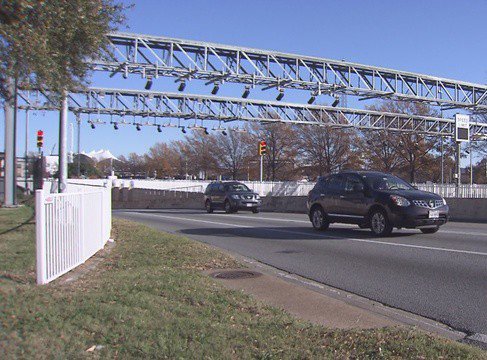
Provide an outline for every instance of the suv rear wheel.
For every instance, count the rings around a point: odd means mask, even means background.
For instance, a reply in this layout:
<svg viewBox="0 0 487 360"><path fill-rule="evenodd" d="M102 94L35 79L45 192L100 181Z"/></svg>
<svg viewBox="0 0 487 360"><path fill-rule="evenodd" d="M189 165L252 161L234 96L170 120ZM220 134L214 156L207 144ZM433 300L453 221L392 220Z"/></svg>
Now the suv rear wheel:
<svg viewBox="0 0 487 360"><path fill-rule="evenodd" d="M386 214L383 210L378 209L371 212L370 217L370 226L371 230L374 234L374 235L382 237L387 236L391 234L393 228Z"/></svg>
<svg viewBox="0 0 487 360"><path fill-rule="evenodd" d="M329 222L322 208L320 207L315 207L311 212L311 221L314 229L319 230L324 230L328 229L330 223Z"/></svg>
<svg viewBox="0 0 487 360"><path fill-rule="evenodd" d="M209 201L208 199L205 204L205 206L207 213L213 213L213 209L211 203L210 199Z"/></svg>
<svg viewBox="0 0 487 360"><path fill-rule="evenodd" d="M231 205L230 201L226 200L224 204L224 208L226 213L228 214L234 212L234 210Z"/></svg>

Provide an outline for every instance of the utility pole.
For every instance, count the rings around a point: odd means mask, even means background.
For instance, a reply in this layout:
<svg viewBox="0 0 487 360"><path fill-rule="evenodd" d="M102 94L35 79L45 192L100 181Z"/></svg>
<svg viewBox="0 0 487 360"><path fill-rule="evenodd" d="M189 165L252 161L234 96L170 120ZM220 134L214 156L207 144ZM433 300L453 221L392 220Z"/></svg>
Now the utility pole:
<svg viewBox="0 0 487 360"><path fill-rule="evenodd" d="M263 180L263 159L267 152L267 145L266 141L263 140L259 142L258 147L258 154L260 157L260 182L264 181Z"/></svg>
<svg viewBox="0 0 487 360"><path fill-rule="evenodd" d="M456 173L457 177L456 181L457 191L457 197L458 197L460 192L461 178L461 162L460 164L461 156L461 143L462 142L458 141L456 143Z"/></svg>
<svg viewBox="0 0 487 360"><path fill-rule="evenodd" d="M441 183L443 186L444 182L444 148L443 144L444 140L442 135L441 138L441 142L440 146L441 152Z"/></svg>
<svg viewBox="0 0 487 360"><path fill-rule="evenodd" d="M25 118L25 167L24 171L25 185L25 191L27 194L29 193L28 186L28 145L29 131L28 133L29 125L29 114L27 109L25 112L26 117Z"/></svg>
<svg viewBox="0 0 487 360"><path fill-rule="evenodd" d="M441 139L440 147L441 155L441 183L443 186L444 182L444 149L443 144L444 138L443 140L443 135L440 135ZM443 110L440 105L440 117L443 118Z"/></svg>
<svg viewBox="0 0 487 360"><path fill-rule="evenodd" d="M80 140L81 122L81 118L79 112L77 115L76 113L77 131L77 176L78 178L81 176L80 171Z"/></svg>
<svg viewBox="0 0 487 360"><path fill-rule="evenodd" d="M59 181L58 192L62 193L66 191L67 181L67 129L68 107L66 92L64 90L62 94L60 114L59 129L59 153L58 157L59 161Z"/></svg>
<svg viewBox="0 0 487 360"><path fill-rule="evenodd" d="M260 182L264 181L263 180L263 155L261 155L260 158Z"/></svg>
<svg viewBox="0 0 487 360"><path fill-rule="evenodd" d="M473 171L472 156L473 158L472 149L472 142L470 139L469 143L469 147L470 165L470 185L473 185Z"/></svg>
<svg viewBox="0 0 487 360"><path fill-rule="evenodd" d="M16 206L16 185L15 172L16 168L15 161L15 143L16 131L15 127L16 97L15 81L11 78L6 78L7 86L7 98L4 103L5 125L5 133L4 170L4 207Z"/></svg>

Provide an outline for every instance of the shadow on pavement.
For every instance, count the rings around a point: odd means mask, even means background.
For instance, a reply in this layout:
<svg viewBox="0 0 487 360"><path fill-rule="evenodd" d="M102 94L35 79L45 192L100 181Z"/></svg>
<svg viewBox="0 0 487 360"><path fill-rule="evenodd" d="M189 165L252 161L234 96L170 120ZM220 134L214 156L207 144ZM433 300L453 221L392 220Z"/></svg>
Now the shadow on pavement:
<svg viewBox="0 0 487 360"><path fill-rule="evenodd" d="M371 233L366 230L354 229L335 229L331 228L326 231L316 231L310 227L241 227L229 228L223 227L182 229L177 232L187 235L212 236L219 236L245 238L254 238L274 240L345 240L346 238L369 239L376 239ZM386 238L379 238L385 240L393 238L401 238L418 235L414 233L394 233Z"/></svg>

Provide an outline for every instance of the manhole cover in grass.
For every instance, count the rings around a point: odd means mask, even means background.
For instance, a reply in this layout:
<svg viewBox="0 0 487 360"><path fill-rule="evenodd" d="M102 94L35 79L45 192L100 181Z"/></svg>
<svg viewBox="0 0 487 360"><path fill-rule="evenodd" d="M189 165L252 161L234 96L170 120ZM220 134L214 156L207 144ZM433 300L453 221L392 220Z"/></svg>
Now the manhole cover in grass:
<svg viewBox="0 0 487 360"><path fill-rule="evenodd" d="M211 277L219 279L238 279L253 278L257 277L261 275L260 273L254 271L242 270L235 270L233 271L216 272L209 275L211 276Z"/></svg>

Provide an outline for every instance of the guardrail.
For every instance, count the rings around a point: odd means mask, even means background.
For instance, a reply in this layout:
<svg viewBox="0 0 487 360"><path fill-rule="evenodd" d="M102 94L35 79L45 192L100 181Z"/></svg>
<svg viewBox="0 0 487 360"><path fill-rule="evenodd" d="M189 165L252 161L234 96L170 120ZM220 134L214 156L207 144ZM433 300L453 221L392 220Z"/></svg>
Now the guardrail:
<svg viewBox="0 0 487 360"><path fill-rule="evenodd" d="M88 190L51 194L44 190L36 190L36 256L37 284L46 284L71 270L84 262L104 247L110 236L111 228L111 188L96 187Z"/></svg>

